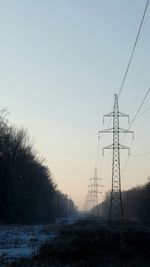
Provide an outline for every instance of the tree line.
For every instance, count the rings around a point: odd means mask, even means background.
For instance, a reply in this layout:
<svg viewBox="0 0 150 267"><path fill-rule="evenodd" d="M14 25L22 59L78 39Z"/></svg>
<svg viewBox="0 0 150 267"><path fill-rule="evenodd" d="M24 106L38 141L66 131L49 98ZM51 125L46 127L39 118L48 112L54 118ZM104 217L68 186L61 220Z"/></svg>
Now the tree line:
<svg viewBox="0 0 150 267"><path fill-rule="evenodd" d="M130 221L137 222L146 223L150 223L150 214L149 210L150 206L150 181L148 181L145 185L141 186L137 186L129 190L125 191L122 192L122 198L124 214L125 218ZM110 204L110 192L107 192L104 201L98 206L99 210L99 216L105 219L108 219L108 216Z"/></svg>
<svg viewBox="0 0 150 267"><path fill-rule="evenodd" d="M68 213L73 214L76 212L76 208L72 200L66 195L57 189L57 186L53 179L52 174L48 167L45 164L44 160L39 157L34 150L33 143L30 139L26 130L17 128L9 123L6 110L1 110L0 113L0 223L5 223L9 224L14 223L26 223L30 224L35 223L42 223L53 222L56 217L64 217L68 216Z"/></svg>

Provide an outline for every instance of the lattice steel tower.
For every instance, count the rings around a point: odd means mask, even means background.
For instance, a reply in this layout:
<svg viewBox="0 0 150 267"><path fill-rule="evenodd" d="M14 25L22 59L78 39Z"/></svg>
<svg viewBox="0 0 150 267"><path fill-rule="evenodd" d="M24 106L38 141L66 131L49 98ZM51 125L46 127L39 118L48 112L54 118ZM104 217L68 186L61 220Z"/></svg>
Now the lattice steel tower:
<svg viewBox="0 0 150 267"><path fill-rule="evenodd" d="M108 223L113 222L123 222L124 220L124 215L122 202L121 189L121 185L120 164L120 149L128 149L129 153L130 152L129 147L120 144L120 134L125 133L123 134L132 133L133 135L133 131L126 130L119 127L119 118L122 117L128 117L129 120L129 116L123 113L119 112L118 97L117 93L116 95L115 93L115 98L113 111L112 112L105 115L103 116L106 117L112 117L113 119L113 128L108 129L101 131L98 132L101 133L112 133L113 135L113 144L105 147L102 149L112 149L113 151L112 164L112 183L111 196L109 214L109 218Z"/></svg>
<svg viewBox="0 0 150 267"><path fill-rule="evenodd" d="M93 196L94 203L93 208L94 216L98 217L99 215L99 210L98 206L99 200L99 194L101 194L101 191L99 191L99 187L101 187L103 186L99 184L99 181L103 180L100 178L98 178L97 173L97 168L95 167L94 177L90 179L91 183L90 188L91 186L91 190L90 192Z"/></svg>

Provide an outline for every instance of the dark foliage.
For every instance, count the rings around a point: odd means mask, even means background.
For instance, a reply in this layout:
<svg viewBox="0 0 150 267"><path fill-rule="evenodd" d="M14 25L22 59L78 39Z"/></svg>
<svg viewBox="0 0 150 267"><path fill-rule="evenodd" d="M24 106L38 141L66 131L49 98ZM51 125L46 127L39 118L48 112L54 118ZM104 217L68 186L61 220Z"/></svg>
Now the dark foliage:
<svg viewBox="0 0 150 267"><path fill-rule="evenodd" d="M36 256L31 260L24 260L24 263L20 261L11 265L11 267L16 266L29 267L34 266L41 266L45 267L50 266L67 266L80 267L84 266L91 267L132 267L141 267L139 266L147 267L149 266L150 258L150 230L147 228L143 228L135 226L133 227L119 227L116 229L105 226L101 226L95 223L91 224L87 224L83 225L78 224L73 226L67 226L60 230L60 234L58 238L54 241L48 243L41 248L37 256Z"/></svg>
<svg viewBox="0 0 150 267"><path fill-rule="evenodd" d="M14 223L25 223L29 224L46 223L54 220L59 214L57 202L58 198L61 205L61 216L66 216L66 208L68 203L74 204L66 196L56 189L56 185L53 181L51 172L45 164L43 160L39 159L33 149L33 146L25 130L23 129L17 129L13 126L10 126L8 120L6 119L5 112L1 110L0 117L0 222L9 224Z"/></svg>
<svg viewBox="0 0 150 267"><path fill-rule="evenodd" d="M149 182L143 186L139 186L131 189L127 191L123 191L122 194L123 205L125 217L127 218L127 220L135 222L145 223L149 224L150 222L150 215L149 211L150 205L150 182ZM99 212L101 217L107 219L108 219L108 215L110 203L110 193L107 193L105 199L99 206Z"/></svg>

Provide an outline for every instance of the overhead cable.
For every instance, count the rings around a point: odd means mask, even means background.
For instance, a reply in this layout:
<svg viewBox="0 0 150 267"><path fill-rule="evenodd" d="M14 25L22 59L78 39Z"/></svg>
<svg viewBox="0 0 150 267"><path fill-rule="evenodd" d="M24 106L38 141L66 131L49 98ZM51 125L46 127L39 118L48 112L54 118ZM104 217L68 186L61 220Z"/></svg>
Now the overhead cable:
<svg viewBox="0 0 150 267"><path fill-rule="evenodd" d="M129 130L136 119L145 101L150 91L150 88L149 88L146 93L139 107L132 120L128 127L128 131ZM126 134L127 133L125 133L121 141L125 138Z"/></svg>
<svg viewBox="0 0 150 267"><path fill-rule="evenodd" d="M149 0L147 0L144 11L139 27L136 38L134 44L129 60L129 61L126 68L125 74L124 74L120 89L119 88L118 96L119 98L122 92L123 88L123 87L125 83L126 78L130 67L133 56L138 42L141 31L143 24L147 9L149 4Z"/></svg>
<svg viewBox="0 0 150 267"><path fill-rule="evenodd" d="M130 128L136 119L145 101L150 91L150 88L149 88L146 93L138 109L131 122L128 128L129 130Z"/></svg>

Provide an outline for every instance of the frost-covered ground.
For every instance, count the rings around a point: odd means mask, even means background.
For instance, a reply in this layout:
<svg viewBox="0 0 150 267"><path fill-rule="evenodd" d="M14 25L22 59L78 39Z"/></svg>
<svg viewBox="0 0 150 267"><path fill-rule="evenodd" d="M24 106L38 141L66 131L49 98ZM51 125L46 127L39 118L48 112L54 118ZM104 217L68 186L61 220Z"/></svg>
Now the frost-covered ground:
<svg viewBox="0 0 150 267"><path fill-rule="evenodd" d="M12 261L19 258L26 257L30 257L34 255L39 247L48 240L53 239L56 237L56 232L51 230L50 226L35 225L37 226L0 226L0 259L1 263L0 267L5 265L2 265L2 262Z"/></svg>

